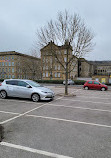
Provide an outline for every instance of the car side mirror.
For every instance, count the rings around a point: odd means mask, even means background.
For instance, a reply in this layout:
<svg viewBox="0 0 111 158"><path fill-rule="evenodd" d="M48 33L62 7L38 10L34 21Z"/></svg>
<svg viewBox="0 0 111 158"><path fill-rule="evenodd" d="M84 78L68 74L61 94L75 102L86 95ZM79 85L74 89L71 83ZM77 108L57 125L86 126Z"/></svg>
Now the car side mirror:
<svg viewBox="0 0 111 158"><path fill-rule="evenodd" d="M33 88L29 85L25 86L28 88Z"/></svg>

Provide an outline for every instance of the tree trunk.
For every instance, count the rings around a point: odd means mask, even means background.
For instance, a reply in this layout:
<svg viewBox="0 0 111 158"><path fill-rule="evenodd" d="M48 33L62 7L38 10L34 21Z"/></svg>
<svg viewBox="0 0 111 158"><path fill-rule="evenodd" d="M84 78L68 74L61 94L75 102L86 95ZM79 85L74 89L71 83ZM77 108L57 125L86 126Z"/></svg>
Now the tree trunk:
<svg viewBox="0 0 111 158"><path fill-rule="evenodd" d="M66 66L66 70L65 77L66 78L65 83L65 95L68 95L68 66Z"/></svg>
<svg viewBox="0 0 111 158"><path fill-rule="evenodd" d="M65 80L65 95L68 95L68 46L67 48L67 52L66 63L66 67Z"/></svg>

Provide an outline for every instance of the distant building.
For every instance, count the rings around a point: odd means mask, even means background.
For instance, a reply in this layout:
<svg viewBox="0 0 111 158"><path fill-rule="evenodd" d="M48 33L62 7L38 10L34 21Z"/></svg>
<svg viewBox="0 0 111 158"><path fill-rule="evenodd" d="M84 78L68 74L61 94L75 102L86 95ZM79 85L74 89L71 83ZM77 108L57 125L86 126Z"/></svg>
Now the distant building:
<svg viewBox="0 0 111 158"><path fill-rule="evenodd" d="M40 79L41 77L41 60L38 58L24 54L13 51L8 51L6 52L0 52L0 79L14 78L27 79Z"/></svg>
<svg viewBox="0 0 111 158"><path fill-rule="evenodd" d="M56 57L55 59L54 53L56 52L58 58L63 64L66 60L66 55L67 53L66 52L67 50L64 44L64 46L58 46L53 43L54 42L49 42L49 44L43 48L41 50L41 57L42 73L42 79L47 80L51 80L49 79L56 80L64 80L65 78L65 73L64 69L60 63L58 61ZM77 78L78 70L78 60L75 56L75 61L72 62L69 67L69 70L73 70L68 74L68 78L70 78L74 79L76 75ZM71 57L73 56L72 52L72 48L70 45L69 52L68 56ZM74 66L74 70L73 68Z"/></svg>
<svg viewBox="0 0 111 158"><path fill-rule="evenodd" d="M65 45L61 46L58 46L53 43L54 42L49 42L49 44L45 46L45 47L41 49L41 63L42 75L42 79L47 80L51 80L49 79L56 80L64 80L65 78L65 72L63 68L60 63L57 62L57 60L53 54L53 50L54 51L58 54L58 58L64 63L64 62L66 59L66 50ZM107 80L108 82L108 78L111 77L111 61L89 61L83 58L76 58L75 56L75 61L72 62L69 68L69 70L72 70L69 74L68 77L70 79L76 79L77 77L86 78L91 78L98 75L101 76L107 76ZM70 45L69 52L70 57L73 56L72 50L73 51L71 46ZM73 67L73 66L74 66L74 70Z"/></svg>

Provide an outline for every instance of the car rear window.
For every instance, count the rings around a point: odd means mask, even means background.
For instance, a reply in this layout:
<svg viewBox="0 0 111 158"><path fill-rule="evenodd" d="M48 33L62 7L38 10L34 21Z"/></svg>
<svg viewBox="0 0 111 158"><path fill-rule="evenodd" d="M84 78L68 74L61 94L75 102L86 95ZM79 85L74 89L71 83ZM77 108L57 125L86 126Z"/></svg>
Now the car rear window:
<svg viewBox="0 0 111 158"><path fill-rule="evenodd" d="M14 80L9 80L11 81L6 81L6 84L11 85L18 85L18 81Z"/></svg>
<svg viewBox="0 0 111 158"><path fill-rule="evenodd" d="M92 81L89 81L88 84L92 84Z"/></svg>

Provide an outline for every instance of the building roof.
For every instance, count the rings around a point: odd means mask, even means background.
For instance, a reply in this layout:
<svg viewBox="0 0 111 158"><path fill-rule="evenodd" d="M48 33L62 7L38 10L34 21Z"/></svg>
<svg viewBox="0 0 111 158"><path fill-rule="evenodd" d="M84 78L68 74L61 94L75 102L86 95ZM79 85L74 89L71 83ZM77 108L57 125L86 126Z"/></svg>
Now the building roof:
<svg viewBox="0 0 111 158"><path fill-rule="evenodd" d="M31 58L40 60L41 59L30 55L24 54L14 51L3 51L5 52L0 52L0 56L5 55L16 55L23 56Z"/></svg>
<svg viewBox="0 0 111 158"><path fill-rule="evenodd" d="M47 48L47 47L51 45L57 48L62 49L66 49L67 47L66 43L67 44L66 42L65 45L60 46L56 45L53 41L50 41L47 45L43 47L40 51L42 51ZM69 43L69 47L72 51L72 47Z"/></svg>
<svg viewBox="0 0 111 158"><path fill-rule="evenodd" d="M108 61L104 60L102 61L87 61L91 64L96 65L105 65L103 66L107 65L109 65L107 66L111 65L111 60L106 60Z"/></svg>

